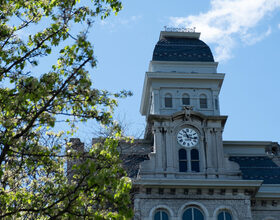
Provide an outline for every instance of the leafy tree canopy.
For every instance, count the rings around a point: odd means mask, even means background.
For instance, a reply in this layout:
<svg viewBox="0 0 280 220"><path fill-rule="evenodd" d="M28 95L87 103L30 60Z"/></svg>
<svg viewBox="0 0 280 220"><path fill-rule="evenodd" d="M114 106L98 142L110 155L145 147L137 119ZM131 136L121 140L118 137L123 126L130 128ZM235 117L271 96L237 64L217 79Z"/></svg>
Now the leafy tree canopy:
<svg viewBox="0 0 280 220"><path fill-rule="evenodd" d="M66 0L2 0L0 6L0 144L0 219L125 219L131 217L129 193L131 184L120 164L116 148L120 137L120 131L115 129L114 136L109 137L101 143L93 145L87 153L73 150L62 132L53 133L53 129L61 118L71 127L75 126L75 122L90 119L95 119L106 126L112 124L112 113L117 104L116 98L125 97L131 93L124 91L113 94L103 90L93 89L88 70L96 66L92 43L88 39L88 33L95 19L104 19L112 13L118 13L122 6L120 0L94 0L88 1ZM51 60L55 57L55 61L48 70L44 70L39 63ZM66 170L67 160L73 162L74 166L69 166L72 170Z"/></svg>

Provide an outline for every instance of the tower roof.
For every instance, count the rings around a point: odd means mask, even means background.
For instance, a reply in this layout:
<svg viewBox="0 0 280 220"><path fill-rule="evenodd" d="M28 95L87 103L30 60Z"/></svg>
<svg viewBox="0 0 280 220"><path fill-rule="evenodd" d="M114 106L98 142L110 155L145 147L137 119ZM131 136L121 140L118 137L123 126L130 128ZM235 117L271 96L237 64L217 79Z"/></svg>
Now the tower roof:
<svg viewBox="0 0 280 220"><path fill-rule="evenodd" d="M154 49L152 61L172 61L207 62L215 62L211 51L207 44L200 40L199 39L200 33L192 32L167 32L163 31L165 32L161 32L159 41L157 43Z"/></svg>

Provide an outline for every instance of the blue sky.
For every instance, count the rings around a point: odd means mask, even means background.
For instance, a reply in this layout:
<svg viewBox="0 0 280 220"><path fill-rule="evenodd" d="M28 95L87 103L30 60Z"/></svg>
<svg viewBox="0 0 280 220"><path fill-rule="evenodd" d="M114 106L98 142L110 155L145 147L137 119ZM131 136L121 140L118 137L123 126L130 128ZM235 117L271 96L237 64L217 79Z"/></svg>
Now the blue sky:
<svg viewBox="0 0 280 220"><path fill-rule="evenodd" d="M152 56L154 47L164 26L196 27L196 31L201 32L201 39L209 45L214 55L215 61L219 62L218 72L227 74L220 94L220 107L222 115L229 115L224 131L224 140L247 140L280 141L280 98L280 73L279 69L280 59L280 0L211 0L207 1L187 0L149 0L133 1L123 0L124 9L116 16L112 16L104 21L96 21L91 32L91 37L95 47L95 54L98 60L97 68L91 71L94 86L112 91L127 89L134 93L133 97L122 100L116 112L116 116L126 124L128 134L139 136L145 127L145 118L141 116L139 112L144 76ZM94 123L89 123L81 126L77 135L83 139L90 138L94 130Z"/></svg>

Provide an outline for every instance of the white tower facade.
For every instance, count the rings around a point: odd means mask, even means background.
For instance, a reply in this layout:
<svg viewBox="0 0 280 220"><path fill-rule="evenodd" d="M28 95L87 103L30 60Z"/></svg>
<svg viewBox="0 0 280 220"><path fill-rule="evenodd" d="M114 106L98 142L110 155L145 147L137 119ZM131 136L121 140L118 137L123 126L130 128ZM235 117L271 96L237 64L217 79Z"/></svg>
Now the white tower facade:
<svg viewBox="0 0 280 220"><path fill-rule="evenodd" d="M146 116L147 123L145 139L151 141L153 150L149 155L149 159L141 163L138 175L134 182L134 186L137 190L134 201L135 219L164 220L171 219L212 220L252 219L250 204L251 195L255 193L261 184L262 180L242 180L238 163L230 161L224 153L222 135L227 116L220 116L219 95L225 74L217 72L218 63L214 61L211 50L204 42L199 39L201 33L191 32L170 32L162 31L155 47L152 60L146 73L144 83L140 110L141 114Z"/></svg>

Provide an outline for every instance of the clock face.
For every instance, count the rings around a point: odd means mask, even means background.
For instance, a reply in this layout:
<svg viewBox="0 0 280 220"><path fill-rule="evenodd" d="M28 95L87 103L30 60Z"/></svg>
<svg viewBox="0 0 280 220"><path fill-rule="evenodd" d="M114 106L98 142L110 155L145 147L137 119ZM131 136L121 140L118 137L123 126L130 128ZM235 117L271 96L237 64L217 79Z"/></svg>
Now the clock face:
<svg viewBox="0 0 280 220"><path fill-rule="evenodd" d="M198 135L196 131L190 128L184 128L178 132L177 136L177 140L180 145L186 147L192 147L196 145L197 145L198 141Z"/></svg>

